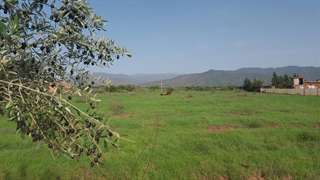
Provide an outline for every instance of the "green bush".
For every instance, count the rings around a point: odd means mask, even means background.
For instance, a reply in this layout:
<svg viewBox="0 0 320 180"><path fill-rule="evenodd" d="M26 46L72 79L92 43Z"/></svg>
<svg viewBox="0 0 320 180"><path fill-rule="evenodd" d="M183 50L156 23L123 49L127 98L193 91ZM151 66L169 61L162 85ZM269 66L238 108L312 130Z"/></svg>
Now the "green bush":
<svg viewBox="0 0 320 180"><path fill-rule="evenodd" d="M289 76L286 74L282 75L284 76L279 75L281 76L277 75L274 71L273 76L271 81L272 85L273 86L277 88L292 88L293 86L293 77Z"/></svg>
<svg viewBox="0 0 320 180"><path fill-rule="evenodd" d="M260 92L260 90L263 85L263 81L255 79L252 82L250 79L246 78L244 81L243 85L243 89L250 92Z"/></svg>
<svg viewBox="0 0 320 180"><path fill-rule="evenodd" d="M156 91L154 90L160 90L160 86L148 86L150 87L146 87L150 90Z"/></svg>
<svg viewBox="0 0 320 180"><path fill-rule="evenodd" d="M106 90L109 92L132 92L136 90L136 86L132 85L123 85L115 86L113 85L109 87L106 87Z"/></svg>

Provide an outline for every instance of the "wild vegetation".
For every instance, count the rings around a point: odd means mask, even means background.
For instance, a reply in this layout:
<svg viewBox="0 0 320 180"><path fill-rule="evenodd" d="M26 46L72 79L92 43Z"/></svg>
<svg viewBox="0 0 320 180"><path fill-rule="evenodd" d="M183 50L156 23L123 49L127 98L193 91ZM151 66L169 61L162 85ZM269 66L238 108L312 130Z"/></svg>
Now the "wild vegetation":
<svg viewBox="0 0 320 180"><path fill-rule="evenodd" d="M255 79L251 81L250 79L246 78L244 81L243 85L243 89L250 92L259 92L261 87L263 86L263 81Z"/></svg>
<svg viewBox="0 0 320 180"><path fill-rule="evenodd" d="M0 119L0 179L18 179L22 177L26 179L72 179L171 179L304 179L316 179L320 178L319 166L320 158L319 154L320 146L319 121L320 113L319 109L320 103L319 97L311 97L250 93L242 91L222 91L218 90L202 91L193 91L175 90L171 96L160 96L160 90L141 89L129 93L109 92L99 93L98 98L102 100L101 105L96 108L97 112L109 117L109 125L129 141L120 141L118 149L109 148L103 155L104 159L100 167L90 168L87 163L86 158L82 158L77 162L63 156L53 158L47 146L42 142L38 142L36 146L32 143L30 138L22 138L17 135L12 124L4 117ZM73 97L72 102L83 110L88 109L86 105L78 101L79 97Z"/></svg>
<svg viewBox="0 0 320 180"><path fill-rule="evenodd" d="M282 75L284 76L278 75L277 75L274 71L273 76L271 81L272 85L273 86L277 88L292 88L293 86L293 77L290 76L286 74Z"/></svg>
<svg viewBox="0 0 320 180"><path fill-rule="evenodd" d="M273 87L278 88L292 88L293 86L293 77L290 76L286 74L282 75L284 76L278 75L274 72L272 77L271 84ZM262 80L258 80L256 79L250 80L249 78L245 78L242 88L247 91L252 92L259 92L264 83Z"/></svg>

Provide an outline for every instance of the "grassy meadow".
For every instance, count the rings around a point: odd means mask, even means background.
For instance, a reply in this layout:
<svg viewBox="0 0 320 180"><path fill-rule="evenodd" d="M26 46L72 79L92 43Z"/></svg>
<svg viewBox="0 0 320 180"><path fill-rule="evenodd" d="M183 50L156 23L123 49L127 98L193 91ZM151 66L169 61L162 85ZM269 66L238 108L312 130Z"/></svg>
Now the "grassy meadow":
<svg viewBox="0 0 320 180"><path fill-rule="evenodd" d="M23 138L15 132L15 126L9 122L4 117L0 118L0 179L218 179L222 180L231 179L320 179L320 97L311 97L249 93L238 91L187 91L177 90L170 96L160 96L160 91L154 90L141 89L130 93L111 93L99 94L102 100L99 111L109 117L109 124L124 137L135 142L120 141L120 149L111 148L104 155L105 160L102 166L90 169L89 163L85 158L77 162L63 156L53 157L45 145L32 143L29 138ZM73 100L79 105L85 108L79 101Z"/></svg>

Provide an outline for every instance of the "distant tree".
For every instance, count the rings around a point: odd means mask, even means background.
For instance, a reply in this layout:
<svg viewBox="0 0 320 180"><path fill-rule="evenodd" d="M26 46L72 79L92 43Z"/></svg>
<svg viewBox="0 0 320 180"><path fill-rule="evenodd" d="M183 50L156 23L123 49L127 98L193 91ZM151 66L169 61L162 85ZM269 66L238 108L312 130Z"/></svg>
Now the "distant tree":
<svg viewBox="0 0 320 180"><path fill-rule="evenodd" d="M285 80L284 82L284 77L282 76L278 76L278 83L276 87L280 88L284 88Z"/></svg>
<svg viewBox="0 0 320 180"><path fill-rule="evenodd" d="M284 76L278 76L274 71L271 82L273 87L274 85L277 88L291 88L293 83L293 77L289 76L286 74L282 75Z"/></svg>
<svg viewBox="0 0 320 180"><path fill-rule="evenodd" d="M255 79L254 79L252 83L252 91L259 92L261 88L263 85L263 81Z"/></svg>
<svg viewBox="0 0 320 180"><path fill-rule="evenodd" d="M252 83L250 79L246 78L245 79L243 85L243 89L247 91L252 91Z"/></svg>
<svg viewBox="0 0 320 180"><path fill-rule="evenodd" d="M252 82L250 79L246 78L244 81L243 85L243 89L247 91L254 92L259 92L261 87L263 86L263 81L255 79Z"/></svg>
<svg viewBox="0 0 320 180"><path fill-rule="evenodd" d="M283 76L283 88L291 88L293 84L293 77L291 77L286 74Z"/></svg>
<svg viewBox="0 0 320 180"><path fill-rule="evenodd" d="M278 81L278 77L276 73L274 72L273 71L272 81L271 79L272 83L272 87L273 86L277 87L279 83Z"/></svg>
<svg viewBox="0 0 320 180"><path fill-rule="evenodd" d="M120 138L118 134L112 131L108 126L103 123L103 117L98 115L94 110L98 101L90 90L95 82L86 82L87 66L106 66L123 56L130 56L125 49L117 46L115 42L106 38L97 38L96 34L103 29L105 21L100 16L96 15L86 0L0 0L0 94L1 104L11 121L16 123L18 132L31 137L33 141L43 141L55 153L63 153L68 155L72 158L77 159L84 154L90 158L92 165L98 164L102 155L101 145L111 143ZM75 95L90 96L88 106L92 108L87 111L83 111L72 104L71 99ZM71 94L61 91L48 92L48 88L58 88L56 81L67 81L75 85L74 90Z"/></svg>

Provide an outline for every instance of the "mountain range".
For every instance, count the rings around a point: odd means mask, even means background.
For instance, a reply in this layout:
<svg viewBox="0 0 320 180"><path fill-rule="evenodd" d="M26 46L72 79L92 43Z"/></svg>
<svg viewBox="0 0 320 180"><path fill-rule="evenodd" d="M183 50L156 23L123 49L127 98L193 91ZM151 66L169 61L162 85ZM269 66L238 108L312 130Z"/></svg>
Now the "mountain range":
<svg viewBox="0 0 320 180"><path fill-rule="evenodd" d="M159 85L161 80L162 80L165 86L179 87L184 86L216 86L214 87L223 86L241 86L245 78L254 79L258 79L264 81L264 85L269 85L271 81L273 72L275 72L279 75L283 75L286 74L291 75L298 74L303 76L307 80L316 80L320 79L320 67L309 67L287 66L288 67L270 68L243 68L236 70L211 70L201 73L197 73L181 75L173 74L148 74L126 75L120 75L100 73L96 73L93 75L101 77L104 79L107 78L113 81L113 84L119 85L120 84L128 84L148 86Z"/></svg>

